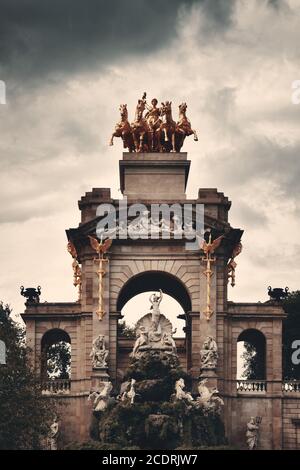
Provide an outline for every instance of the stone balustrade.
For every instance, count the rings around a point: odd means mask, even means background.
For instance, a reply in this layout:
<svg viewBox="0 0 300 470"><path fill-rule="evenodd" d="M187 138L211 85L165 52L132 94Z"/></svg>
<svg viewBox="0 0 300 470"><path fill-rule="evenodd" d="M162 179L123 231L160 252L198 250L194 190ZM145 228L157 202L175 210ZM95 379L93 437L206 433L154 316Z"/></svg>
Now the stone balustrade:
<svg viewBox="0 0 300 470"><path fill-rule="evenodd" d="M291 392L295 392L300 393L300 381L291 380L289 381L284 381L282 384L282 388L283 392L287 392L287 393Z"/></svg>
<svg viewBox="0 0 300 470"><path fill-rule="evenodd" d="M53 380L46 381L42 383L42 393L45 394L62 394L69 393L71 388L71 380L69 379L51 379Z"/></svg>
<svg viewBox="0 0 300 470"><path fill-rule="evenodd" d="M240 393L266 393L267 389L267 383L266 381L258 380L237 380L237 392Z"/></svg>

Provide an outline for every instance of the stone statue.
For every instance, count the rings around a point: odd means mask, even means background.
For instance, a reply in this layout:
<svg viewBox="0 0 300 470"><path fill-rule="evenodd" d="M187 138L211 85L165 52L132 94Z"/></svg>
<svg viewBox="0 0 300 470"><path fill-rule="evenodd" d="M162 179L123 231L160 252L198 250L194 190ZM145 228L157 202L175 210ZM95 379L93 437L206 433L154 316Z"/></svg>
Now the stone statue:
<svg viewBox="0 0 300 470"><path fill-rule="evenodd" d="M126 400L127 396L127 392L129 391L131 383L129 380L122 383L121 383L120 387L120 391L118 396L117 397L118 400L123 402L124 401Z"/></svg>
<svg viewBox="0 0 300 470"><path fill-rule="evenodd" d="M108 381L110 382L101 382L101 390L99 391L94 391L90 392L88 399L88 401L94 400L93 401L93 407L94 411L101 411L105 410L108 404L110 398L110 394L113 388L112 382Z"/></svg>
<svg viewBox="0 0 300 470"><path fill-rule="evenodd" d="M133 350L131 354L131 357L136 357L140 347L142 346L146 346L149 344L148 341L148 333L145 328L146 327L141 326L139 329L139 332L137 332L137 337Z"/></svg>
<svg viewBox="0 0 300 470"><path fill-rule="evenodd" d="M128 224L128 233L131 237L143 234L148 234L149 232L149 212L148 210L144 210L141 215L141 216L136 219L135 219Z"/></svg>
<svg viewBox="0 0 300 470"><path fill-rule="evenodd" d="M105 336L103 335L99 335L98 337L94 339L90 356L92 359L92 364L94 369L101 368L106 368L107 366L107 359L109 352L106 348L105 343Z"/></svg>
<svg viewBox="0 0 300 470"><path fill-rule="evenodd" d="M177 329L173 329L175 330L171 332L171 334L167 332L163 333L162 339L163 343L167 346L170 346L172 349L173 354L177 355L177 350L175 341L172 335L176 333Z"/></svg>
<svg viewBox="0 0 300 470"><path fill-rule="evenodd" d="M212 370L216 369L217 365L218 355L218 349L216 341L211 336L207 336L200 351L201 370L202 369L212 369Z"/></svg>
<svg viewBox="0 0 300 470"><path fill-rule="evenodd" d="M134 403L136 394L135 390L135 386L136 380L132 378L131 381L128 381L122 384L121 387L120 394L119 396L121 401L125 401L129 400L129 401L131 405Z"/></svg>
<svg viewBox="0 0 300 470"><path fill-rule="evenodd" d="M247 424L246 438L247 444L249 450L253 450L258 447L259 429L262 418L260 417L251 417L249 422Z"/></svg>
<svg viewBox="0 0 300 470"><path fill-rule="evenodd" d="M184 400L188 402L193 402L194 400L192 396L189 392L184 391L185 385L184 379L182 378L181 378L175 382L175 399L178 400Z"/></svg>
<svg viewBox="0 0 300 470"><path fill-rule="evenodd" d="M136 394L135 387L136 380L132 378L131 380L131 384L130 389L128 393L128 398L130 399L130 403L132 404L134 403Z"/></svg>
<svg viewBox="0 0 300 470"><path fill-rule="evenodd" d="M161 293L158 295L155 293L152 294L149 299L150 303L152 304L150 308L152 316L152 320L155 325L158 326L159 320L161 315L159 307L163 297L163 295L161 288L159 291Z"/></svg>
<svg viewBox="0 0 300 470"><path fill-rule="evenodd" d="M172 335L177 331L173 329L171 322L160 312L160 306L163 296L161 289L158 294L154 292L149 299L151 303L150 313L143 316L136 324L136 333L137 337L130 357L139 357L141 353L150 350L162 351L173 354L176 354L176 345Z"/></svg>
<svg viewBox="0 0 300 470"><path fill-rule="evenodd" d="M55 416L54 420L50 426L49 435L48 434L49 444L49 450L57 450L57 444L59 433L59 425L57 416Z"/></svg>
<svg viewBox="0 0 300 470"><path fill-rule="evenodd" d="M224 402L218 395L219 391L215 388L209 389L206 385L208 379L204 379L199 382L198 388L199 396L196 400L196 406L202 408L205 414L208 413L220 414L223 406L224 406Z"/></svg>

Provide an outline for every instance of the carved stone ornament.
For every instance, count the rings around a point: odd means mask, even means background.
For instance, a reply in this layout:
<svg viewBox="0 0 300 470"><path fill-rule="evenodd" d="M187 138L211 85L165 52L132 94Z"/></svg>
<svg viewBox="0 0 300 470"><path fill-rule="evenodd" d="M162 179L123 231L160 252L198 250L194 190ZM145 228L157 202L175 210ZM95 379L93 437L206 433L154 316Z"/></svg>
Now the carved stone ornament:
<svg viewBox="0 0 300 470"><path fill-rule="evenodd" d="M94 339L90 356L92 359L92 364L94 369L105 368L107 368L108 364L107 363L107 359L109 352L106 348L105 341L105 336L103 335L99 335L98 337Z"/></svg>
<svg viewBox="0 0 300 470"><path fill-rule="evenodd" d="M218 349L217 344L213 337L211 336L207 336L200 351L201 370L206 369L215 370L217 366L218 354Z"/></svg>
<svg viewBox="0 0 300 470"><path fill-rule="evenodd" d="M97 412L100 411L104 411L108 405L108 403L110 399L110 394L113 388L113 386L111 382L100 382L98 390L90 392L88 399L88 401L92 401L93 403L93 410Z"/></svg>
<svg viewBox="0 0 300 470"><path fill-rule="evenodd" d="M146 351L153 350L157 350L177 354L175 341L173 338L173 334L177 331L173 329L171 322L160 312L160 306L163 296L161 289L159 294L151 294L150 299L151 304L150 312L142 317L137 323L136 328L136 334L137 338L135 342L133 350L131 354L132 357L139 357L140 354Z"/></svg>

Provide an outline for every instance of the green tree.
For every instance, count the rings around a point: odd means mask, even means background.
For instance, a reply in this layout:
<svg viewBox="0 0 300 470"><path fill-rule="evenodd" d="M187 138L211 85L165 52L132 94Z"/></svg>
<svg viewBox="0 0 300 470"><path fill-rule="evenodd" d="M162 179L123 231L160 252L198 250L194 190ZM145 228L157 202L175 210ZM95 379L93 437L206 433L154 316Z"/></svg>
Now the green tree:
<svg viewBox="0 0 300 470"><path fill-rule="evenodd" d="M48 378L65 379L69 379L71 370L71 345L64 341L60 341L49 346L46 351L47 372Z"/></svg>
<svg viewBox="0 0 300 470"><path fill-rule="evenodd" d="M288 380L293 379L300 380L300 365L293 364L292 359L292 355L295 350L291 347L294 340L300 340L300 292L298 289L297 291L291 292L283 303L283 308L287 314L287 318L283 321L283 378Z"/></svg>
<svg viewBox="0 0 300 470"><path fill-rule="evenodd" d="M243 361L244 366L244 370L241 376L247 380L265 380L265 366L264 349L263 345L248 343L250 342L244 341L244 351L241 357Z"/></svg>
<svg viewBox="0 0 300 470"><path fill-rule="evenodd" d="M136 329L135 327L131 327L126 324L125 321L120 321L118 324L118 336L120 337L131 338L135 338L136 336Z"/></svg>
<svg viewBox="0 0 300 470"><path fill-rule="evenodd" d="M6 365L0 365L0 449L38 449L42 448L49 431L49 427L56 413L54 402L48 398L42 396L40 380L31 365L30 358L30 352L26 346L24 329L11 319L9 307L0 303L0 339L5 342L6 348Z"/></svg>

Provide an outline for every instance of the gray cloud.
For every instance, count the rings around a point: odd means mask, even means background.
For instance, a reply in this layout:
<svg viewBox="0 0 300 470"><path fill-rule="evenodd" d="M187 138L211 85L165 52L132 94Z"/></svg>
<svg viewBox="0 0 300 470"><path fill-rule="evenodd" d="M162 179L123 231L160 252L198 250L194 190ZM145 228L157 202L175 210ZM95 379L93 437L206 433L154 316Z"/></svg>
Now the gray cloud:
<svg viewBox="0 0 300 470"><path fill-rule="evenodd" d="M226 156L226 166L222 168L222 174L228 183L240 185L248 184L252 181L271 181L279 186L281 191L284 191L285 196L299 204L300 184L300 141L288 144L281 144L264 136L254 135L250 137L244 137L235 150L231 150ZM218 156L216 154L213 160L217 161Z"/></svg>
<svg viewBox="0 0 300 470"><path fill-rule="evenodd" d="M180 8L188 9L197 4L202 4L208 30L215 32L221 31L230 25L235 2L231 0L218 0L213 2L206 0L147 0L131 0L127 2L120 0L91 0L87 2L80 0L29 0L21 2L17 0L2 0L1 5L0 30L0 61L3 76L18 77L18 81L30 79L32 84L33 77L39 82L48 74L52 74L54 79L61 75L104 63L111 63L116 59L125 58L131 54L143 55L162 47L166 47L176 34L176 18Z"/></svg>
<svg viewBox="0 0 300 470"><path fill-rule="evenodd" d="M258 299L269 283L280 284L284 269L284 283L296 288L299 246L291 247L287 257L290 265L277 268L276 259L270 255L290 243L290 233L298 233L300 229L298 218L300 179L298 123L300 107L291 104L291 81L298 79L299 65L298 37L300 12L294 1L285 2L291 7L287 14L283 2L252 1L168 0L164 2L139 0L112 2L40 1L2 1L0 25L0 79L8 77L8 105L0 107L1 130L0 149L2 171L0 175L2 264L5 276L0 297L23 309L23 302L14 288L21 283L42 283L45 300L73 299L70 261L65 251L64 229L78 224L77 200L93 187L111 187L113 197L119 197L118 162L123 148L119 139L112 148L107 146L108 139L119 117L118 104L126 101L132 119L137 98L145 89L150 97L173 100L176 119L180 100L188 102L188 115L199 136L198 144L189 137L184 147L192 161L188 190L190 198L195 196L199 187L217 187L233 201L230 223L245 229L243 254L238 260L238 284L232 295L238 300ZM42 268L39 261L45 258L45 245L50 249ZM17 258L14 254L18 242L23 244Z"/></svg>
<svg viewBox="0 0 300 470"><path fill-rule="evenodd" d="M255 230L259 228L264 228L268 221L268 216L263 212L262 208L254 208L245 202L239 201L238 205L238 209L236 211L236 217L239 220L240 226L244 227L245 225L250 226Z"/></svg>

